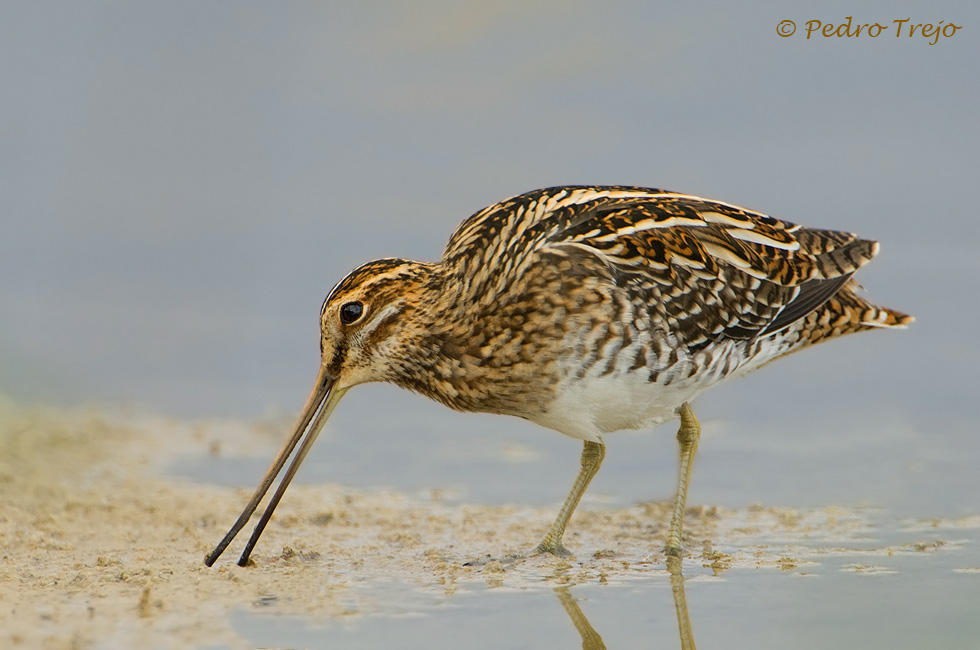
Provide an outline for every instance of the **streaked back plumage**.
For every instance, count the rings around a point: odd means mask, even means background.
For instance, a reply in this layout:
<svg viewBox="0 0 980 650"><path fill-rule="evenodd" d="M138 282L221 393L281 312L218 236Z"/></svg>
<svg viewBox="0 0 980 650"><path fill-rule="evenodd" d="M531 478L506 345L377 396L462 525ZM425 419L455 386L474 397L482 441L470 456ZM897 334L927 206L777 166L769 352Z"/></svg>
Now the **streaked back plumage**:
<svg viewBox="0 0 980 650"><path fill-rule="evenodd" d="M592 255L606 263L613 281L626 287L659 286L661 295L671 296L667 317L678 323L677 332L689 332L698 338L684 342L698 344L707 338L750 338L779 331L816 309L844 287L853 292L856 286L847 279L877 254L878 244L850 233L807 228L718 201L656 189L619 186L569 186L544 189L523 194L484 209L463 222L451 237L442 263L455 271L467 288L465 299L477 302L495 298L542 254ZM909 322L904 315L867 306L857 325L901 327Z"/></svg>
<svg viewBox="0 0 980 650"><path fill-rule="evenodd" d="M873 327L904 327L912 318L874 305L861 298L851 276L877 253L878 244L849 233L808 228L721 202L658 189L620 186L564 186L525 193L483 209L464 221L451 236L440 263L428 264L399 260L378 260L353 271L328 297L323 309L385 273L386 293L404 294L389 329L397 330L397 343L387 343L385 357L371 362L384 369L358 375L392 382L423 393L455 409L519 415L574 436L592 439L617 428L649 426L671 417L675 406L730 375L746 373L773 359L817 342ZM601 404L569 397L577 394L612 395ZM635 417L612 416L632 403ZM632 386L617 400L616 387Z"/></svg>

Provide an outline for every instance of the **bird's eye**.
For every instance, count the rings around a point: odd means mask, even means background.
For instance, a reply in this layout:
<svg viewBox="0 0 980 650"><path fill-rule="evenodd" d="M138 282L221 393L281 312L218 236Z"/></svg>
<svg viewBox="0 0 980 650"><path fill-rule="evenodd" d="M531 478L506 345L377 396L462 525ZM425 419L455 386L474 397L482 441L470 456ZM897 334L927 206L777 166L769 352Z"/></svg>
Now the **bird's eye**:
<svg viewBox="0 0 980 650"><path fill-rule="evenodd" d="M355 301L343 304L340 309L340 319L345 324L351 324L357 321L363 314L363 305L359 302Z"/></svg>

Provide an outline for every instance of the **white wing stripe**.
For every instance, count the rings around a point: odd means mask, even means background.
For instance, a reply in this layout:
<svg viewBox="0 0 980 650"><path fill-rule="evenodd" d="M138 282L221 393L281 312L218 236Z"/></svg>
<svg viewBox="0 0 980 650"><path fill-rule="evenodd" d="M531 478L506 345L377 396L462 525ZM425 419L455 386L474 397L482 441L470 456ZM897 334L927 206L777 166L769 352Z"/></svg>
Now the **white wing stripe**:
<svg viewBox="0 0 980 650"><path fill-rule="evenodd" d="M788 243L775 240L757 231L741 229L726 229L726 232L733 238L774 248L790 251L794 251L799 250L800 246L799 242L795 240Z"/></svg>

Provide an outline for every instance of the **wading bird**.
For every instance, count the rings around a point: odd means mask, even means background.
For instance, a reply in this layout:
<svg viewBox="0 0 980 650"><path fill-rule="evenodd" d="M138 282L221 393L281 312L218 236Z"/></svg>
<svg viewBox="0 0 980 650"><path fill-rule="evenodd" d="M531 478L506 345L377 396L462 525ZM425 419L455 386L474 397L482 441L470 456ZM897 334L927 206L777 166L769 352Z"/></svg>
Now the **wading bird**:
<svg viewBox="0 0 980 650"><path fill-rule="evenodd" d="M679 416L680 469L676 498L665 547L667 554L680 555L687 488L701 428L688 403L704 389L812 344L866 329L904 327L913 318L872 304L860 296L852 275L876 255L878 244L849 233L807 228L722 202L656 189L621 186L565 186L533 191L487 207L464 221L451 237L439 263L384 258L364 264L342 279L327 296L321 309L321 367L315 385L292 434L235 525L205 561L210 566L245 525L295 449L293 459L240 558L242 566L333 408L350 388L365 382L386 381L422 394L456 410L515 415L584 441L580 472L559 514L535 552L569 555L561 541L567 522L605 456L604 433L650 427Z"/></svg>

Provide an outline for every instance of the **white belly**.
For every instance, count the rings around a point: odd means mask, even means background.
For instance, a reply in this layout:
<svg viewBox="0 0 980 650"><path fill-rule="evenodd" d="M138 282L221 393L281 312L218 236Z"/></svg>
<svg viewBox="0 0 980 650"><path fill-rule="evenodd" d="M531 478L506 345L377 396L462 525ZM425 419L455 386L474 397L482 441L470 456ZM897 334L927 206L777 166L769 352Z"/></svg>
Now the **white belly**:
<svg viewBox="0 0 980 650"><path fill-rule="evenodd" d="M694 398L705 386L685 381L666 386L648 381L645 371L601 377L587 376L579 380L570 380L564 383L556 398L545 413L531 419L536 423L575 438L599 442L602 434L625 429L638 429L656 426L675 417L675 409L681 404Z"/></svg>
<svg viewBox="0 0 980 650"><path fill-rule="evenodd" d="M554 400L545 412L530 419L539 424L572 437L599 442L602 434L627 429L651 428L674 418L676 407L693 399L702 391L732 376L744 375L785 352L787 347L781 344L784 334L780 334L759 345L748 358L743 355L744 351L734 342L729 341L715 347L711 354L703 353L693 359L682 354L674 365L659 373L655 381L650 381L649 369L630 371L619 364L614 372L602 376L603 364L596 364L590 372L580 379L569 378L563 381ZM691 364L700 369L689 377ZM627 361L633 357L631 353L623 356Z"/></svg>

